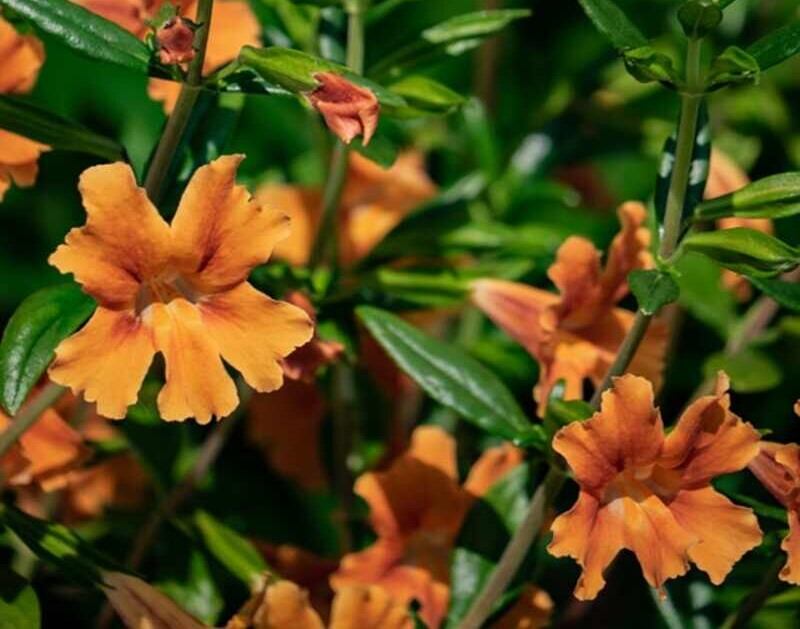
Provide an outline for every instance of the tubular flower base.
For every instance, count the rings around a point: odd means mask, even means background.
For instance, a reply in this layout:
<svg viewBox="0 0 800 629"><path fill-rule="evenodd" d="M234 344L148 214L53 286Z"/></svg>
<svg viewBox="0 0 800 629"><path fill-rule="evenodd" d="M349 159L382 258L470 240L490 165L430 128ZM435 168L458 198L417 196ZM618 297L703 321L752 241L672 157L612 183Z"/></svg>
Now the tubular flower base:
<svg viewBox="0 0 800 629"><path fill-rule="evenodd" d="M40 41L33 36L19 34L12 25L0 16L0 90L0 94L23 94L29 92L33 87L44 59L44 49ZM0 202L12 183L22 187L28 187L34 185L38 172L38 160L41 154L49 150L48 146L7 131L0 129Z"/></svg>
<svg viewBox="0 0 800 629"><path fill-rule="evenodd" d="M476 463L463 487L458 483L455 440L444 431L435 427L419 427L413 434L410 449L394 461L386 471L365 474L356 481L355 490L370 506L370 522L378 538L372 546L344 557L337 572L331 576L331 585L338 591L350 585L379 585L399 601L406 605L415 599L421 603L421 617L431 629L439 627L446 614L449 597L449 556L464 517L475 498L522 461L522 453L509 445L490 450Z"/></svg>
<svg viewBox="0 0 800 629"><path fill-rule="evenodd" d="M314 329L307 315L297 307L270 299L245 281L252 267L267 261L275 244L289 233L289 218L275 210L259 206L234 179L242 156L224 156L197 170L187 187L171 225L166 223L136 182L130 166L120 163L94 167L82 173L79 187L88 216L85 227L72 229L49 261L63 273L70 273L100 305L84 328L60 344L49 373L52 380L82 393L87 401L96 402L99 415L121 419L136 397L156 351L163 354L166 365L166 382L157 399L160 415L167 420L181 420L194 416L200 424L230 414L239 403L236 389L221 360L236 368L255 390L263 392L278 389L284 381L280 361L311 338Z"/></svg>
<svg viewBox="0 0 800 629"><path fill-rule="evenodd" d="M641 203L629 202L620 207L618 213L622 228L611 244L605 268L601 268L600 254L588 240L580 237L569 237L558 250L555 262L548 271L549 277L560 291L559 295L518 283L489 279L478 280L473 285L472 298L477 307L525 348L540 363L540 380L533 393L542 416L550 391L558 380L565 379L567 399L582 399L584 380L588 379L597 387L601 382L634 320L634 313L614 306L628 293L626 278L630 271L653 266L648 249L651 234L643 227L647 212ZM660 387L667 337L665 327L657 321L648 331L629 368L630 372L646 377Z"/></svg>
<svg viewBox="0 0 800 629"><path fill-rule="evenodd" d="M752 510L735 505L711 487L712 478L743 469L758 453L759 432L731 412L727 377L720 373L715 394L698 399L687 408L671 433L665 437L660 413L653 405L653 385L643 378L627 375L616 379L612 389L603 394L601 408L591 419L562 428L555 436L552 447L566 459L580 487L579 497L572 509L557 518L552 525L553 538L548 550L557 557L570 556L584 568L575 590L577 599L593 599L604 586L603 572L622 548L631 550L639 560L645 579L653 587L660 588L666 580L685 574L691 561L708 574L713 583L719 585L742 555L760 543L762 535Z"/></svg>
<svg viewBox="0 0 800 629"><path fill-rule="evenodd" d="M800 585L800 446L793 444L786 445L769 442L762 442L758 456L750 462L749 469L760 481L764 486L787 510L789 525L789 533L783 541L781 547L787 554L787 562L779 575L781 579L795 585Z"/></svg>
<svg viewBox="0 0 800 629"><path fill-rule="evenodd" d="M323 117L327 126L343 143L350 144L355 137L361 135L364 147L368 145L377 128L380 110L379 102L371 90L359 86L337 74L329 72L324 72L313 75L319 86L307 96L311 104Z"/></svg>

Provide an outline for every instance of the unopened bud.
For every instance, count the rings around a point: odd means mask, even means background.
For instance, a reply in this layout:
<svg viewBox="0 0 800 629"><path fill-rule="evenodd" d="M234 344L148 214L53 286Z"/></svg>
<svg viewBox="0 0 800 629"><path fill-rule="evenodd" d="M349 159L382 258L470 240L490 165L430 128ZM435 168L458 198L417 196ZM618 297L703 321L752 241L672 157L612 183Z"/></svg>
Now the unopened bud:
<svg viewBox="0 0 800 629"><path fill-rule="evenodd" d="M363 145L367 145L374 134L378 122L380 106L374 93L368 89L358 86L337 74L329 72L315 74L314 78L319 82L319 86L307 96L313 107L322 114L328 127L343 143L348 144L358 135L363 135Z"/></svg>
<svg viewBox="0 0 800 629"><path fill-rule="evenodd" d="M192 23L187 19L175 16L164 23L156 32L156 39L159 49L159 58L161 63L170 65L188 63L195 57L194 42L194 28Z"/></svg>
<svg viewBox="0 0 800 629"><path fill-rule="evenodd" d="M702 37L713 31L720 23L723 17L723 12L715 0L687 0L678 10L678 19L687 37Z"/></svg>

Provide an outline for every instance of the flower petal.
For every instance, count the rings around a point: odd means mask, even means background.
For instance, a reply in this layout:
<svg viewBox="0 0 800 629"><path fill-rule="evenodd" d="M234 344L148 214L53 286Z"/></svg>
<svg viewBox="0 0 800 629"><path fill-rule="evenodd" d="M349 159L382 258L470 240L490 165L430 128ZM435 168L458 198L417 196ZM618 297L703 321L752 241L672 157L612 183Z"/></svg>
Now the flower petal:
<svg viewBox="0 0 800 629"><path fill-rule="evenodd" d="M23 35L17 32L9 22L0 15L0 58L3 62L0 72L0 94L17 94L26 93L32 89L45 56L43 45L39 39L31 35Z"/></svg>
<svg viewBox="0 0 800 629"><path fill-rule="evenodd" d="M275 209L262 207L251 199L246 188L235 184L236 171L244 156L222 156L196 171L185 190L172 224L172 229L177 265L202 292L227 290L244 281L253 267L266 261L277 243L289 234L289 221L286 215Z"/></svg>
<svg viewBox="0 0 800 629"><path fill-rule="evenodd" d="M146 6L147 0L71 0L74 2L116 24L137 36L144 35L147 29L145 22Z"/></svg>
<svg viewBox="0 0 800 629"><path fill-rule="evenodd" d="M533 585L526 585L515 604L495 623L491 627L491 629L538 629L548 626L554 607L553 601L547 592Z"/></svg>
<svg viewBox="0 0 800 629"><path fill-rule="evenodd" d="M789 533L782 542L781 547L787 554L787 562L780 573L780 579L795 585L800 585L800 516L796 510L792 510L788 512L789 526Z"/></svg>
<svg viewBox="0 0 800 629"><path fill-rule="evenodd" d="M321 72L313 75L319 86L307 96L312 106L320 112L330 130L344 143L348 144L358 135L363 135L363 145L367 146L377 127L380 109L377 98L372 91L355 84L334 72Z"/></svg>
<svg viewBox="0 0 800 629"><path fill-rule="evenodd" d="M163 419L171 421L194 417L201 424L208 423L212 417L222 418L234 411L238 403L238 396L234 383L222 364L219 348L203 324L199 310L184 299L178 298L168 304L156 303L151 305L144 315L151 325L156 349L164 355L166 366L166 383L158 395L158 408Z"/></svg>
<svg viewBox="0 0 800 629"><path fill-rule="evenodd" d="M87 214L87 221L85 227L72 229L61 246L50 256L49 262L63 273L72 273L87 293L96 298L101 305L116 309L133 307L141 283L158 275L167 264L170 247L169 227L146 196L144 189L138 187L131 166L121 163L91 167L81 174L79 188Z"/></svg>
<svg viewBox="0 0 800 629"><path fill-rule="evenodd" d="M100 306L81 330L61 343L56 350L56 356L49 370L49 376L52 381L71 388L76 395L82 391L85 401L97 403L97 412L104 417L121 418L125 416L128 406L136 403L139 390L152 360L155 350L150 331L131 311L112 311Z"/></svg>
<svg viewBox="0 0 800 629"><path fill-rule="evenodd" d="M211 27L204 65L204 74L213 70L237 57L242 47L247 45L258 46L260 42L261 26L246 0L227 0L214 3L211 18ZM197 0L186 4L182 9L182 14L193 19L197 18Z"/></svg>
<svg viewBox="0 0 800 629"><path fill-rule="evenodd" d="M797 445L793 444L785 445L777 443L762 441L759 445L759 454L749 462L748 468L768 491L782 504L787 507L791 504L793 493L800 484L800 470L786 466L777 460L777 454L785 448L790 450L781 457L784 461L788 460L787 453L800 451Z"/></svg>
<svg viewBox="0 0 800 629"><path fill-rule="evenodd" d="M715 585L721 584L736 562L749 550L760 544L762 536L756 517L750 509L737 506L710 487L692 491L681 491L667 506L682 527L699 539L698 543L689 548L689 558L706 572Z"/></svg>
<svg viewBox="0 0 800 629"><path fill-rule="evenodd" d="M316 612L311 606L306 592L293 583L284 580L273 584L267 587L261 608L257 611L254 626L275 629L323 629L324 625Z"/></svg>
<svg viewBox="0 0 800 629"><path fill-rule="evenodd" d="M298 266L307 264L319 226L321 203L321 196L319 191L298 186L271 184L267 184L258 189L256 193L256 200L261 206L278 209L289 216L291 223L291 232L286 239L276 245L273 253L273 257Z"/></svg>
<svg viewBox="0 0 800 629"><path fill-rule="evenodd" d="M558 289L561 297L559 311L570 328L577 328L587 324L595 318L600 305L600 280L601 274L600 253L590 241L580 236L570 236L558 249L555 261L548 270L548 275Z"/></svg>
<svg viewBox="0 0 800 629"><path fill-rule="evenodd" d="M421 426L415 429L411 437L411 444L407 454L412 457L433 468L437 469L455 482L458 478L456 455L456 443L454 438L441 428L434 426Z"/></svg>
<svg viewBox="0 0 800 629"><path fill-rule="evenodd" d="M654 264L649 250L650 238L650 231L644 226L647 219L647 210L643 203L637 202L627 202L620 206L617 212L621 227L620 231L613 240L608 251L606 264L601 277L602 290L609 303L615 303L628 293L627 278L630 272L637 269L648 268Z"/></svg>
<svg viewBox="0 0 800 629"><path fill-rule="evenodd" d="M261 293L246 282L230 290L219 293L201 301L197 306L206 332L214 342L225 360L240 372L249 385L259 392L268 392L279 388L283 382L283 372L280 361L313 337L313 326L309 317L302 309L287 303L273 300Z"/></svg>
<svg viewBox="0 0 800 629"><path fill-rule="evenodd" d="M334 598L329 629L412 629L413 625L405 606L393 599L384 589L378 586L348 586L340 589Z"/></svg>
<svg viewBox="0 0 800 629"><path fill-rule="evenodd" d="M472 496L481 497L497 482L518 466L524 461L524 451L509 444L505 444L485 450L472 467L465 482L464 487Z"/></svg>

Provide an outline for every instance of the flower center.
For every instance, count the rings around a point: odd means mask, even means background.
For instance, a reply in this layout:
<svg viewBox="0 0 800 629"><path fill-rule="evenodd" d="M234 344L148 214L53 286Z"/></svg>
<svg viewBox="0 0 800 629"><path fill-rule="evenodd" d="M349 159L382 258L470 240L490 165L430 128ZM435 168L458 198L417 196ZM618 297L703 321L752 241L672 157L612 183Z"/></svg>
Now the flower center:
<svg viewBox="0 0 800 629"><path fill-rule="evenodd" d="M649 465L627 468L619 473L607 486L603 499L606 504L621 497L627 497L639 502L643 501L654 494L665 501L671 500L680 490L680 473L674 470L664 468L658 465Z"/></svg>
<svg viewBox="0 0 800 629"><path fill-rule="evenodd" d="M199 297L197 291L183 278L179 275L166 273L142 282L136 300L136 312L141 312L153 303L168 303L177 298L182 298L192 303L196 303Z"/></svg>

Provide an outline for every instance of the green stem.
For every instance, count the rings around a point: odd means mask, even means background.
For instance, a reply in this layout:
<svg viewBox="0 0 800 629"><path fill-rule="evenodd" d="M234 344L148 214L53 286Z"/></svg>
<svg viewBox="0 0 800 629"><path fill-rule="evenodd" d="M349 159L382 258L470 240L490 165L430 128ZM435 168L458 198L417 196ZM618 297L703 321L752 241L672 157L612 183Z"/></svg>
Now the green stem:
<svg viewBox="0 0 800 629"><path fill-rule="evenodd" d="M188 124L192 111L201 91L203 66L205 59L212 14L213 0L199 0L197 20L200 25L195 39L196 53L189 67L186 82L182 83L180 92L175 106L167 122L149 167L145 180L145 188L148 196L155 205L161 201L165 181L175 153Z"/></svg>
<svg viewBox="0 0 800 629"><path fill-rule="evenodd" d="M740 607L726 619L721 629L743 629L748 626L749 621L762 607L778 583L780 573L785 562L784 556L778 556L765 574L761 582L742 603Z"/></svg>
<svg viewBox="0 0 800 629"><path fill-rule="evenodd" d="M44 412L50 407L66 392L65 388L54 383L50 383L36 395L31 402L26 405L14 416L6 430L0 434L0 458L18 441L23 434L35 424Z"/></svg>

